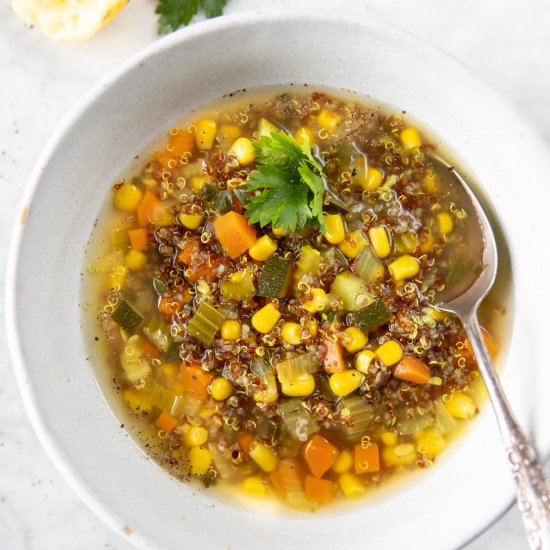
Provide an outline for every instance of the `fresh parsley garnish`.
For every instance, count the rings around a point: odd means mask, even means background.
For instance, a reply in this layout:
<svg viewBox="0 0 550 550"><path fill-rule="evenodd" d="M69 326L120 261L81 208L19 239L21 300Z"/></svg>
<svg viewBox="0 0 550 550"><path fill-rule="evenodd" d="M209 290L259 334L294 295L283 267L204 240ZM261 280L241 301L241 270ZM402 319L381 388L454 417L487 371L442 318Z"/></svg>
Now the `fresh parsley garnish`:
<svg viewBox="0 0 550 550"><path fill-rule="evenodd" d="M234 201L238 201L241 205L245 205L248 201L249 197L243 189L239 188L231 190L220 190L213 185L206 185L202 192L202 196L203 200L220 213L224 214L235 208Z"/></svg>
<svg viewBox="0 0 550 550"><path fill-rule="evenodd" d="M259 190L260 194L252 194L246 206L245 216L253 223L259 222L262 228L270 223L277 228L294 231L307 225L323 230L325 226L322 211L325 187L322 175L322 167L315 159L311 153L309 141L305 135L302 148L292 136L280 130L253 142L257 154L256 169L250 173L246 187L247 191L253 193Z"/></svg>
<svg viewBox="0 0 550 550"><path fill-rule="evenodd" d="M204 11L207 18L210 18L222 15L225 6L228 0L159 0L155 13L159 14L158 30L159 34L166 34L176 30L182 25L188 25L200 8Z"/></svg>

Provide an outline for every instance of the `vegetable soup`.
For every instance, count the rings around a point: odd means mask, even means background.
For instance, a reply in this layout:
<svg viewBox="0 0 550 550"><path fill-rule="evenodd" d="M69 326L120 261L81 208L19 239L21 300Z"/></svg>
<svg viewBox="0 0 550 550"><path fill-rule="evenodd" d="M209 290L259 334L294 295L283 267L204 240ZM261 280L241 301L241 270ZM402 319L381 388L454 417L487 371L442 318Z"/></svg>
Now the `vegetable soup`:
<svg viewBox="0 0 550 550"><path fill-rule="evenodd" d="M437 296L447 285L473 278L481 271L482 244L470 238L476 222L451 176L432 159L438 151L433 141L402 113L390 114L387 108L350 97L303 89L303 94L293 90L237 94L183 120L132 174L114 185L94 231L85 294L97 322L92 335L106 350L99 369L110 374L120 401L132 412L134 424L147 452L179 479L198 479L205 485L234 486L261 499L273 495L294 508L312 510L335 499L359 497L400 472L432 466L455 432L478 413L482 387L469 344L459 321L436 307ZM483 318L487 348L496 352L495 323L504 310L493 301Z"/></svg>

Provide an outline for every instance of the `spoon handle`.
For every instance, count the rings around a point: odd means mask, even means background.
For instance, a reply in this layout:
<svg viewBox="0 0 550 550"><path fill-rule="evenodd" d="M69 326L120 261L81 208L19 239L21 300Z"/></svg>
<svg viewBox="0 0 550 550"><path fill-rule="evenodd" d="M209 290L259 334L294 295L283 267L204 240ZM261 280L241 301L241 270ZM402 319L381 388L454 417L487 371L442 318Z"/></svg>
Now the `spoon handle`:
<svg viewBox="0 0 550 550"><path fill-rule="evenodd" d="M527 534L529 546L533 550L550 550L550 488L534 451L516 420L505 395L487 350L477 318L477 311L470 314L462 316L462 322L475 355L495 412L508 460L516 486L518 504Z"/></svg>

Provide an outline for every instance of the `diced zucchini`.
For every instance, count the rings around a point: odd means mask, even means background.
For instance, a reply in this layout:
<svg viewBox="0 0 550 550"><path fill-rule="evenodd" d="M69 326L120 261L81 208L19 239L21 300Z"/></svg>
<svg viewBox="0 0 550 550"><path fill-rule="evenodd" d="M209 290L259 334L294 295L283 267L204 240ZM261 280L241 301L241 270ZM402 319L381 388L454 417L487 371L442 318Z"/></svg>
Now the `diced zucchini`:
<svg viewBox="0 0 550 550"><path fill-rule="evenodd" d="M262 297L283 298L286 294L291 275L291 261L282 258L271 256L266 262L259 278L257 295Z"/></svg>
<svg viewBox="0 0 550 550"><path fill-rule="evenodd" d="M249 299L255 295L256 291L254 284L253 275L250 270L244 270L232 274L228 280L221 281L220 286L220 293L226 298L241 301Z"/></svg>
<svg viewBox="0 0 550 550"><path fill-rule="evenodd" d="M374 298L369 292L367 284L360 278L355 275L350 271L344 271L336 276L331 286L331 292L341 298L345 310L350 311L357 311L364 308L373 302Z"/></svg>
<svg viewBox="0 0 550 550"><path fill-rule="evenodd" d="M142 323L143 319L125 300L122 300L112 314L112 319L123 329L130 335L134 335Z"/></svg>
<svg viewBox="0 0 550 550"><path fill-rule="evenodd" d="M393 233L392 238L396 252L400 254L410 254L414 253L418 246L419 242L414 233L410 232L405 232L403 233Z"/></svg>
<svg viewBox="0 0 550 550"><path fill-rule="evenodd" d="M300 376L304 374L311 374L318 371L322 363L322 359L316 352L307 352L307 353L295 356L281 362L276 365L275 368L277 372L278 378L281 383L287 383L297 379Z"/></svg>
<svg viewBox="0 0 550 550"><path fill-rule="evenodd" d="M203 301L186 327L187 332L208 346L212 345L215 336L225 319L225 315L217 308L205 301Z"/></svg>
<svg viewBox="0 0 550 550"><path fill-rule="evenodd" d="M173 342L173 338L171 335L169 326L157 318L153 318L143 330L143 332L148 339L162 352L167 352L167 351Z"/></svg>
<svg viewBox="0 0 550 550"><path fill-rule="evenodd" d="M370 246L365 246L361 251L353 263L355 274L368 284L371 284L383 278L385 270L383 262L375 255Z"/></svg>
<svg viewBox="0 0 550 550"><path fill-rule="evenodd" d="M391 319L391 314L387 306L381 301L377 301L358 311L352 313L347 316L347 321L349 325L356 326L367 332L374 330L386 323Z"/></svg>

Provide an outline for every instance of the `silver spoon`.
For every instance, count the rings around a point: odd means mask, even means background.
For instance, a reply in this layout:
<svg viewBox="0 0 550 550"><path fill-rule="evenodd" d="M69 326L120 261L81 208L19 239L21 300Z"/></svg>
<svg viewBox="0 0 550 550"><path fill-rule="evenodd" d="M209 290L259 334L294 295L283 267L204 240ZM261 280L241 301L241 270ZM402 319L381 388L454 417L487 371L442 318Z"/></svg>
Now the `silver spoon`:
<svg viewBox="0 0 550 550"><path fill-rule="evenodd" d="M432 154L431 158L445 170L449 170L462 187L472 204L474 212L478 219L479 239L483 246L482 259L483 270L479 276L473 278L469 287L465 289L451 285L443 290L437 298L439 308L457 315L461 321L470 342L494 409L505 449L516 487L518 505L527 534L529 546L534 550L550 550L550 488L534 451L515 418L505 395L484 342L477 316L478 307L494 284L497 270L497 250L494 234L482 207L464 179L453 167L440 158Z"/></svg>

